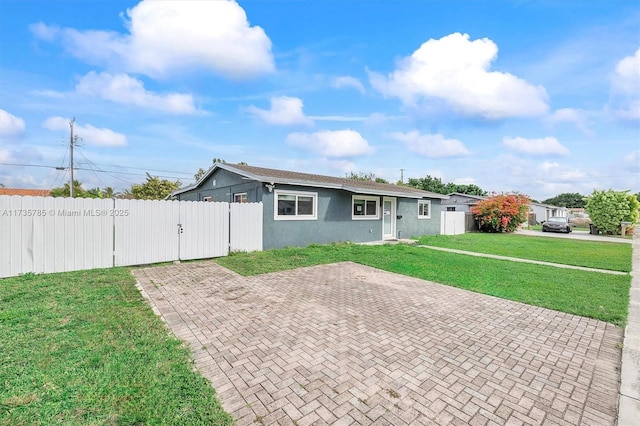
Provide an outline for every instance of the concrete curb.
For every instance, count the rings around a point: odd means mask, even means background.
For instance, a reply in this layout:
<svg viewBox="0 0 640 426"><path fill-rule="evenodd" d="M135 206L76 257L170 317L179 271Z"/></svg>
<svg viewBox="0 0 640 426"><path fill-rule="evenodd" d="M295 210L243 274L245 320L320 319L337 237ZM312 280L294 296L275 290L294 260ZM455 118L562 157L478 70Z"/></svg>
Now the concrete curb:
<svg viewBox="0 0 640 426"><path fill-rule="evenodd" d="M618 421L618 426L640 426L640 235L634 235L633 241L632 268L632 279L630 293L630 299L627 323L624 335L624 341L622 353L620 394L619 402Z"/></svg>

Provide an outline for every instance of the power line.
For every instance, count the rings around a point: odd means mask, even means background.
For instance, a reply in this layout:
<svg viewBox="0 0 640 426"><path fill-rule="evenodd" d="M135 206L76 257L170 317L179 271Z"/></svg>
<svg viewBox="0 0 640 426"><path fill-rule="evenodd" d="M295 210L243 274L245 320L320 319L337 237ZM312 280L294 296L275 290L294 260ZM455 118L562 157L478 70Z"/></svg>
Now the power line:
<svg viewBox="0 0 640 426"><path fill-rule="evenodd" d="M25 164L19 163L6 163L2 162L0 165L28 167L51 168L61 170L66 170L67 168L63 167L44 165ZM96 172L106 173L141 176L147 176L147 173L138 173L117 171L111 170L107 170L97 169ZM160 175L156 176L160 178L171 179L186 179L183 177L177 176ZM74 170L84 170L93 171L94 169L79 167L74 167Z"/></svg>
<svg viewBox="0 0 640 426"><path fill-rule="evenodd" d="M88 162L96 167L95 171L92 169L97 178L97 172L102 172L115 179L128 185L130 185L134 183L120 178L116 176L115 176L107 171L105 171L98 169L97 165L89 160L81 151L81 154Z"/></svg>
<svg viewBox="0 0 640 426"><path fill-rule="evenodd" d="M67 168L63 167L44 165L24 164L18 163L8 163L2 162L0 165L14 166L27 167L33 167L48 168L52 168L60 170L64 170Z"/></svg>
<svg viewBox="0 0 640 426"><path fill-rule="evenodd" d="M153 172L172 173L179 174L192 175L192 173L188 172L184 172L165 170L151 169L132 167L107 164L96 163L92 162L92 164L97 166L116 167L127 169L138 170L142 170L150 172L153 171Z"/></svg>

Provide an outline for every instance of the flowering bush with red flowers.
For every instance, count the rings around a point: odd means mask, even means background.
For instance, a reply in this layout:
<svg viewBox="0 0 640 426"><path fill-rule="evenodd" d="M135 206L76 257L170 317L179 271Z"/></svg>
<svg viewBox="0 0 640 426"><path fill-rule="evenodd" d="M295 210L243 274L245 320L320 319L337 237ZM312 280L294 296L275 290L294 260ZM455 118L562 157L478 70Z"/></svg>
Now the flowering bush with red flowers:
<svg viewBox="0 0 640 426"><path fill-rule="evenodd" d="M530 200L528 196L520 194L501 194L491 196L481 201L475 206L470 209L478 222L480 231L485 232L512 232L516 230L519 225L526 221L529 208Z"/></svg>

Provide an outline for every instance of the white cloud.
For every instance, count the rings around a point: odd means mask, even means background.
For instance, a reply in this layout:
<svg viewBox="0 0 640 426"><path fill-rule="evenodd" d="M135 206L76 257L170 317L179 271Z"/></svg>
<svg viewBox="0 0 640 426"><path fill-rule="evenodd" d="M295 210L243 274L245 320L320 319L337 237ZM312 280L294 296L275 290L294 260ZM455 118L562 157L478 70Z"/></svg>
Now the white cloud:
<svg viewBox="0 0 640 426"><path fill-rule="evenodd" d="M438 99L460 114L495 119L544 115L548 110L546 90L540 86L535 86L509 73L490 71L490 66L497 56L498 49L495 43L487 38L470 41L467 34L454 33L437 40L431 39L424 43L410 56L399 61L396 70L386 76L371 72L369 73L372 86L386 96L399 97L405 105L412 106Z"/></svg>
<svg viewBox="0 0 640 426"><path fill-rule="evenodd" d="M422 156L430 158L440 158L464 156L470 154L469 150L465 146L460 140L454 139L446 139L442 134L420 134L419 131L415 130L407 133L397 132L390 134L391 137L399 141L403 142L407 149Z"/></svg>
<svg viewBox="0 0 640 426"><path fill-rule="evenodd" d="M588 113L586 111L570 108L562 108L555 111L546 118L546 121L551 124L567 123L571 123L575 125L577 129L587 136L593 136L594 132L590 129L588 117Z"/></svg>
<svg viewBox="0 0 640 426"><path fill-rule="evenodd" d="M25 124L24 120L0 108L0 137L15 137L21 135L25 130Z"/></svg>
<svg viewBox="0 0 640 426"><path fill-rule="evenodd" d="M634 55L625 57L617 63L613 78L613 85L616 90L636 95L640 92L640 48L637 49Z"/></svg>
<svg viewBox="0 0 640 426"><path fill-rule="evenodd" d="M89 145L104 146L126 146L128 142L125 135L106 128L97 128L91 125L82 125L74 124L74 133ZM58 131L69 131L70 129L69 120L62 117L50 117L41 125L49 130Z"/></svg>
<svg viewBox="0 0 640 426"><path fill-rule="evenodd" d="M640 48L637 49L634 55L625 57L617 63L612 79L612 87L613 91L612 108L617 117L624 120L640 120Z"/></svg>
<svg viewBox="0 0 640 426"><path fill-rule="evenodd" d="M131 9L127 9L125 23L128 33L94 30L81 31L70 28L61 29L41 23L31 25L31 32L43 40L50 41L60 38L68 51L75 56L96 65L105 65L112 69L144 74L156 78L164 78L187 70L205 69L230 78L247 78L275 70L270 40L261 27L250 25L244 9L234 1L163 1L143 0Z"/></svg>
<svg viewBox="0 0 640 426"><path fill-rule="evenodd" d="M531 139L520 137L504 137L503 142L505 146L514 151L529 155L537 156L546 155L569 155L569 150L564 146L554 137L535 138Z"/></svg>
<svg viewBox="0 0 640 426"><path fill-rule="evenodd" d="M247 111L264 121L271 124L280 125L295 125L299 124L306 125L313 125L313 121L305 116L303 112L303 103L301 99L294 97L283 97L275 97L271 98L271 108L268 110L258 108L252 105L247 108Z"/></svg>
<svg viewBox="0 0 640 426"><path fill-rule="evenodd" d="M357 79L353 77L349 76L340 76L335 78L332 82L332 87L339 89L344 88L352 88L358 90L362 94L366 93L366 90L362 83Z"/></svg>
<svg viewBox="0 0 640 426"><path fill-rule="evenodd" d="M454 184L459 185L469 185L476 184L476 180L474 178L470 177L463 177L459 178L455 178L453 181Z"/></svg>
<svg viewBox="0 0 640 426"><path fill-rule="evenodd" d="M317 121L324 121L347 122L363 122L367 124L382 124L389 121L393 121L398 120L402 118L401 116L394 116L386 115L382 113L373 113L367 116L347 116L337 115L315 116L310 116L307 118Z"/></svg>
<svg viewBox="0 0 640 426"><path fill-rule="evenodd" d="M326 130L313 133L292 133L287 136L286 142L290 145L308 149L325 157L352 157L364 155L373 151L364 137L358 132L348 129L346 130L330 131Z"/></svg>
<svg viewBox="0 0 640 426"><path fill-rule="evenodd" d="M158 94L145 90L143 82L125 74L117 74L113 75L105 72L97 73L93 71L85 75L76 86L76 91L81 94L100 97L113 102L125 105L131 105L176 114L192 114L196 112L192 95L175 93L163 94Z"/></svg>
<svg viewBox="0 0 640 426"><path fill-rule="evenodd" d="M556 162L545 161L537 167L541 173L540 176L544 176L547 183L563 183L579 181L587 178L587 174L578 169L563 166Z"/></svg>

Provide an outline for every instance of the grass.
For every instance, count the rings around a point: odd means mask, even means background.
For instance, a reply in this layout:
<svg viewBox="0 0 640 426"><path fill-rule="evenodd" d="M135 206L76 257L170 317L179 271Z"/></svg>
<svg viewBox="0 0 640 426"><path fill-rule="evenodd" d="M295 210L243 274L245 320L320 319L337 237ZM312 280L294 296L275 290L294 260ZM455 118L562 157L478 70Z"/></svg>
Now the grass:
<svg viewBox="0 0 640 426"><path fill-rule="evenodd" d="M28 275L0 280L0 425L116 425L169 424L192 425L210 424L221 425L233 424L232 418L224 412L209 382L196 372L188 348L169 334L162 322L156 317L135 288L135 280L126 268L107 269L44 275Z"/></svg>
<svg viewBox="0 0 640 426"><path fill-rule="evenodd" d="M626 272L631 272L631 262L632 244L564 239L507 234L468 233L454 236L439 235L435 236L424 236L419 239L418 244L483 253L558 263L570 265Z"/></svg>
<svg viewBox="0 0 640 426"><path fill-rule="evenodd" d="M227 257L218 259L220 264L245 276L341 261L351 261L388 271L415 277L524 303L605 321L621 326L625 324L629 298L630 275L614 275L489 259L472 257L450 253L433 251L407 245L370 246L347 244L313 245L306 248L291 248L249 253L235 253Z"/></svg>

